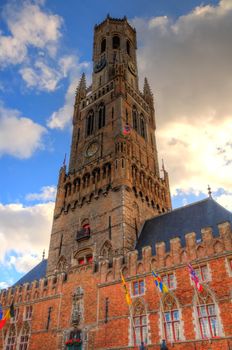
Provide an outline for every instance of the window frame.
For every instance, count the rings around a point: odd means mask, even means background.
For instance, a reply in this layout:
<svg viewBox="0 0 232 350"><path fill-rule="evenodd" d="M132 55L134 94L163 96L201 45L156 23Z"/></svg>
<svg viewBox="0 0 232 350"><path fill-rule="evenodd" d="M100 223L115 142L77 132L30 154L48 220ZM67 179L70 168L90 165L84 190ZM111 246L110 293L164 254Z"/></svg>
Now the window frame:
<svg viewBox="0 0 232 350"><path fill-rule="evenodd" d="M133 318L133 330L134 344L135 346L140 345L142 341L146 343L147 343L148 335L148 323L147 316L146 314L143 314L139 315L134 315ZM139 329L140 338L138 339L137 340L137 336L136 329ZM136 319L139 320L139 324L137 326L136 323ZM144 333L143 329L145 329L145 336L144 338ZM145 320L144 324L143 321L143 320ZM138 342L136 341L138 340Z"/></svg>
<svg viewBox="0 0 232 350"><path fill-rule="evenodd" d="M140 296L145 295L145 279L137 279L139 280L132 281L131 286L131 295L132 297L136 297ZM138 285L138 292L136 295L135 290L135 286L136 282Z"/></svg>
<svg viewBox="0 0 232 350"><path fill-rule="evenodd" d="M213 303L209 303L211 304L203 304L197 305L197 315L200 332L201 339L216 338L220 336L219 334L220 332L219 325L219 321L216 309L217 306ZM201 320L204 320L204 318L207 322L207 329L209 333L205 335L203 333L203 329ZM217 334L215 335L213 335L213 333L211 321L214 317L216 320L216 330ZM204 316L201 315L201 311L200 311L202 307L204 307L206 312L206 315ZM213 306L214 308L214 313L212 314L210 314L209 310L210 309L208 308Z"/></svg>
<svg viewBox="0 0 232 350"><path fill-rule="evenodd" d="M180 310L178 309L171 309L173 310L169 310L163 311L163 321L165 336L165 338L172 342L176 342L180 341L181 337L181 329L180 314ZM169 339L168 336L168 332L167 325L170 324L171 324L171 331L172 339ZM175 324L178 324L178 338L177 340L175 328ZM175 312L178 312L178 320L175 320L175 318L173 316ZM165 314L170 314L170 321L167 321Z"/></svg>
<svg viewBox="0 0 232 350"><path fill-rule="evenodd" d="M167 274L160 276L162 277L162 281L165 283L169 290L175 290L177 288L176 277L174 273L167 273ZM173 276L173 287L171 287L170 275L171 276ZM167 277L167 281L166 279Z"/></svg>
<svg viewBox="0 0 232 350"><path fill-rule="evenodd" d="M208 282L210 281L210 277L208 265L206 264L202 265L201 265L194 267L194 270L199 280L199 282L206 283L204 282ZM204 273L203 269L206 268L206 277L205 275L205 271Z"/></svg>

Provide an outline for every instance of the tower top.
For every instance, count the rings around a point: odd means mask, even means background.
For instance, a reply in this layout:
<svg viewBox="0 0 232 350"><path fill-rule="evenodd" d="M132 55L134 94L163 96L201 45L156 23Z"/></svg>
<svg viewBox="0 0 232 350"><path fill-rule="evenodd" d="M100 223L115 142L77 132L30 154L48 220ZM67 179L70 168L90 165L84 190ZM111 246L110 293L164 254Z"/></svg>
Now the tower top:
<svg viewBox="0 0 232 350"><path fill-rule="evenodd" d="M120 24L124 23L128 24L128 25L134 33L136 33L136 29L131 26L128 21L126 16L125 16L122 18L115 18L110 16L110 14L107 14L106 18L101 22L98 24L96 24L94 29L97 30L101 28L104 24L108 22L108 23L110 22L116 24Z"/></svg>

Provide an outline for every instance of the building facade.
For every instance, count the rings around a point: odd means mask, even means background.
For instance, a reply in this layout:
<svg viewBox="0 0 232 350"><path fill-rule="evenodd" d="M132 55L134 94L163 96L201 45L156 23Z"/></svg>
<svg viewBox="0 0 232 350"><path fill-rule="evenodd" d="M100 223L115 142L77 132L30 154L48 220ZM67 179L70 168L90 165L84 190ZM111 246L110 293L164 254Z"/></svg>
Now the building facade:
<svg viewBox="0 0 232 350"><path fill-rule="evenodd" d="M1 335L0 349L12 350L136 349L143 341L149 349L160 349L161 340L165 339L169 349L215 349L232 349L232 214L215 202L211 197L183 208L172 210L168 176L164 166L160 175L155 135L156 127L153 95L146 78L144 82L143 92L139 92L136 53L136 32L125 19L108 18L94 28L93 63L92 85L88 88L83 74L76 92L73 119L73 130L69 166L63 165L60 171L48 259L44 260L12 287L1 292L0 300L5 310L13 300L15 307L15 317L8 322ZM197 292L190 279L187 267L187 262L191 262L202 283L203 292ZM169 288L169 293L161 294L156 288L151 274L152 270L158 272ZM128 308L120 275L122 271L132 299L132 305Z"/></svg>

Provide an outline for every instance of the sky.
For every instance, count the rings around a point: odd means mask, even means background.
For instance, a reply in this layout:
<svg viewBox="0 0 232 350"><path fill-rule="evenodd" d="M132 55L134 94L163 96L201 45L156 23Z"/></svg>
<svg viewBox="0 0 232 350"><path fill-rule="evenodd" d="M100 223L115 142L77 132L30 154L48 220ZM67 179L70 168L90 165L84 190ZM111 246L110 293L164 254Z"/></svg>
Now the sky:
<svg viewBox="0 0 232 350"><path fill-rule="evenodd" d="M77 0L61 1L47 0L8 1L0 0L0 243L0 289L11 285L41 260L43 248L48 250L58 173L63 161L65 153L69 154L72 128L71 124L75 90L82 72L86 73L89 85L91 81L93 32L94 25L101 22L108 13L113 17L121 17L125 15L137 31L138 48L137 52L140 84L146 75L154 94L157 126L157 141L160 164L162 158L169 173L173 207L183 206L206 197L208 183L211 187L213 197L227 209L232 210L232 97L232 0L211 1L183 0L93 0L85 1Z"/></svg>

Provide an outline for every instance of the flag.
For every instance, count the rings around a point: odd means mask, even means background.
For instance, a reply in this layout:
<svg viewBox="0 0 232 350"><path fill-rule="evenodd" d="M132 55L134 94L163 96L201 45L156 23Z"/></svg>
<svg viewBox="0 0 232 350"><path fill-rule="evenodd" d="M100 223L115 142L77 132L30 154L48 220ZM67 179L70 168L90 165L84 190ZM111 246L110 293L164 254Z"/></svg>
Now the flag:
<svg viewBox="0 0 232 350"><path fill-rule="evenodd" d="M4 318L1 320L0 321L0 329L2 329L6 323L7 320L11 317L10 314L10 309L8 309L5 314Z"/></svg>
<svg viewBox="0 0 232 350"><path fill-rule="evenodd" d="M189 262L188 267L190 275L190 276L192 280L195 284L196 287L199 292L202 292L203 290L203 288L199 281L199 279L196 274L196 273L193 268L191 264Z"/></svg>
<svg viewBox="0 0 232 350"><path fill-rule="evenodd" d="M131 131L131 129L128 123L126 123L123 129L123 135L129 135Z"/></svg>
<svg viewBox="0 0 232 350"><path fill-rule="evenodd" d="M161 277L159 275L152 271L152 276L153 274L154 281L157 287L158 289L159 287L160 292L164 293L168 293L169 291L169 290L165 283L163 282L162 281Z"/></svg>
<svg viewBox="0 0 232 350"><path fill-rule="evenodd" d="M125 294L126 300L128 305L131 305L132 303L131 297L128 291L124 277L122 273L121 272L121 277L123 286L125 290Z"/></svg>
<svg viewBox="0 0 232 350"><path fill-rule="evenodd" d="M1 321L3 317L3 313L2 306L0 303L0 321Z"/></svg>

